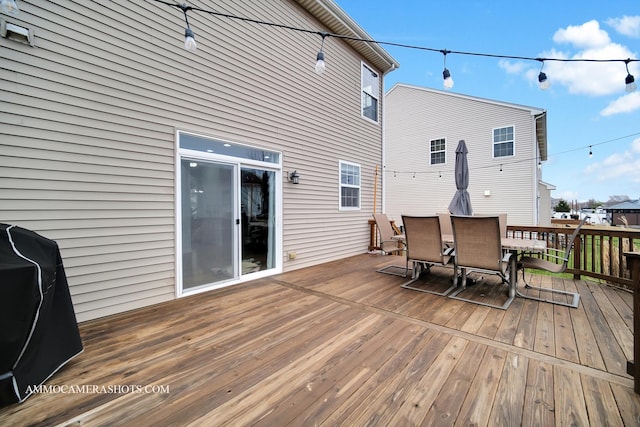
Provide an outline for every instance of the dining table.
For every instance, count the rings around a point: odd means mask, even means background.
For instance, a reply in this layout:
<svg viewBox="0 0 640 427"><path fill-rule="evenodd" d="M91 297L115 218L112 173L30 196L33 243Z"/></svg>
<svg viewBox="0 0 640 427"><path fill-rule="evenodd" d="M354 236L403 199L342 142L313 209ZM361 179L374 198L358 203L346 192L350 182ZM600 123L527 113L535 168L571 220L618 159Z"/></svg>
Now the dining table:
<svg viewBox="0 0 640 427"><path fill-rule="evenodd" d="M509 282L509 298L517 296L525 296L517 292L517 258L519 253L527 252L528 253L543 253L546 249L546 241L542 240L511 237L501 237L501 244L503 251L510 253L508 270L509 274L508 278ZM442 234L441 238L445 246L453 246L454 242L454 238L453 234Z"/></svg>

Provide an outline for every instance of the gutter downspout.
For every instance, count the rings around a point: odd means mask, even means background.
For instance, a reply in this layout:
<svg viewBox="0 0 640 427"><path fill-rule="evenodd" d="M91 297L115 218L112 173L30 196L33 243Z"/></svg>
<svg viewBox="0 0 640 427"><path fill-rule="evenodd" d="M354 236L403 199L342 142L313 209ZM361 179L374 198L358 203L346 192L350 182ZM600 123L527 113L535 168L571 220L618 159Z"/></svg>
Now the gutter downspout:
<svg viewBox="0 0 640 427"><path fill-rule="evenodd" d="M539 183L542 179L542 172L541 170L542 166L538 167L538 162L534 162L533 169L534 167L534 203L535 221L534 225L539 226L540 222L540 201L541 195L539 189ZM536 148L536 156L542 163L542 155L538 141L537 134L538 124L538 120L546 116L546 110L541 113L533 116L534 118L534 145ZM545 127L545 140L546 138L546 125Z"/></svg>
<svg viewBox="0 0 640 427"><path fill-rule="evenodd" d="M386 93L384 90L384 81L387 74L397 69L396 65L392 62L391 68L383 73L381 81L383 90L382 93L383 99L382 106L381 129L381 143L382 147L381 160L381 171L380 171L382 179L381 186L381 213L386 213L386 174L386 139L385 135L386 121Z"/></svg>

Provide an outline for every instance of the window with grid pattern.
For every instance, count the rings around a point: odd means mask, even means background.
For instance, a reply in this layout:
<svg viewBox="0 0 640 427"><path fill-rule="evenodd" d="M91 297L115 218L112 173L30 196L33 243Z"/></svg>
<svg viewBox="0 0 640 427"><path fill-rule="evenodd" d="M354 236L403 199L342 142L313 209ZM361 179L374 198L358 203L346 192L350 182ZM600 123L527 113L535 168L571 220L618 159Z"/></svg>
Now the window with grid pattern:
<svg viewBox="0 0 640 427"><path fill-rule="evenodd" d="M446 163L446 142L444 138L433 140L430 141L430 164L433 165L438 164L442 164Z"/></svg>
<svg viewBox="0 0 640 427"><path fill-rule="evenodd" d="M341 161L339 166L340 168L340 210L360 210L360 176L361 170L360 165L353 163L345 162Z"/></svg>
<svg viewBox="0 0 640 427"><path fill-rule="evenodd" d="M493 157L499 157L514 156L514 147L515 143L514 138L514 126L507 126L509 127L497 128L493 130Z"/></svg>
<svg viewBox="0 0 640 427"><path fill-rule="evenodd" d="M378 100L380 89L380 80L378 74L363 63L361 71L361 83L362 105L362 116L366 117L374 121L378 122Z"/></svg>

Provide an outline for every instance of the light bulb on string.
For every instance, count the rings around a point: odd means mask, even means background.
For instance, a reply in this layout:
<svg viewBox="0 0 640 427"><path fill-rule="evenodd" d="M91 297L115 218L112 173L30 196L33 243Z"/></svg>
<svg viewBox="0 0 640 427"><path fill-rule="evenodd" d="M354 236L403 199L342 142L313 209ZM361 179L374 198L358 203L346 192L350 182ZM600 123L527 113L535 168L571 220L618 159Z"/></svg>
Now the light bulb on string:
<svg viewBox="0 0 640 427"><path fill-rule="evenodd" d="M593 155L592 150L592 146L589 146L589 158L592 158Z"/></svg>
<svg viewBox="0 0 640 427"><path fill-rule="evenodd" d="M185 29L185 41L184 45L186 50L191 51L191 52L196 51L197 47L197 44L195 40L195 36L193 32L190 28L186 28L188 29Z"/></svg>
<svg viewBox="0 0 640 427"><path fill-rule="evenodd" d="M550 84L547 77L546 73L543 72L542 69L544 66L544 61L541 60L541 64L542 63L538 77L539 88L542 90L545 90L549 88Z"/></svg>
<svg viewBox="0 0 640 427"><path fill-rule="evenodd" d="M0 10L1 12L12 16L16 16L19 12L20 11L15 1L16 0L1 0L0 3Z"/></svg>
<svg viewBox="0 0 640 427"><path fill-rule="evenodd" d="M630 74L628 67L628 63L632 60L628 59L625 62L627 73L628 73L625 79L625 88L626 92L630 93L635 91L637 87L636 83L635 82L634 76Z"/></svg>
<svg viewBox="0 0 640 427"><path fill-rule="evenodd" d="M185 19L186 26L185 33L185 39L184 46L186 50L193 52L197 50L197 44L195 40L195 34L190 28L188 20L187 12L193 8L184 4L177 6L183 11Z"/></svg>
<svg viewBox="0 0 640 427"><path fill-rule="evenodd" d="M503 166L501 163L500 166L499 172L502 173L503 171Z"/></svg>
<svg viewBox="0 0 640 427"><path fill-rule="evenodd" d="M444 57L443 84L444 88L449 89L453 88L454 84L450 71L446 68L446 56L449 51L445 50L440 51L442 52Z"/></svg>
<svg viewBox="0 0 640 427"><path fill-rule="evenodd" d="M322 38L321 45L319 52L318 52L316 57L315 72L319 75L323 74L326 68L325 60L323 49L325 39L328 34L329 33L323 32L322 32L318 34L320 34Z"/></svg>

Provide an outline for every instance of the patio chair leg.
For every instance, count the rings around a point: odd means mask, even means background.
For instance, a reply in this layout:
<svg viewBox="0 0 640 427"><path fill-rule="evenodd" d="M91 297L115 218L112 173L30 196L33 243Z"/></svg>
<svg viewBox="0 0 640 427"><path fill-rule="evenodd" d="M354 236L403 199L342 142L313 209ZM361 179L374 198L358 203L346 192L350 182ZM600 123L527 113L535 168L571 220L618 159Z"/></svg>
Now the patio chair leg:
<svg viewBox="0 0 640 427"><path fill-rule="evenodd" d="M526 289L536 290L542 292L547 292L553 294L564 295L570 298L572 302L566 302L558 301L551 299L544 298L531 296L523 293L519 290L516 282L516 295L520 297L538 301L543 302L564 306L572 308L577 308L579 304L580 297L580 293L554 289L531 286L526 281L524 267L522 270L522 275L524 286L522 286Z"/></svg>
<svg viewBox="0 0 640 427"><path fill-rule="evenodd" d="M515 298L515 295L509 295L507 299L503 305L498 305L481 302L474 300L457 296L467 289L466 282L467 278L467 274L466 269L461 269L462 273L461 277L462 283L458 288L458 290L449 295L449 298L474 303L480 305L506 310L511 304ZM506 282L505 278L501 277L502 281Z"/></svg>
<svg viewBox="0 0 640 427"><path fill-rule="evenodd" d="M376 271L381 273L399 276L405 278L403 277L407 277L409 270L408 264L408 260L405 260L405 265L404 267L396 265L387 266L377 270Z"/></svg>
<svg viewBox="0 0 640 427"><path fill-rule="evenodd" d="M401 285L402 288L433 294L441 296L446 296L455 289L457 284L455 280L455 274L452 280L452 284L449 288L442 292L439 292L427 289L412 286L412 284L424 278L424 277L430 270L432 265L425 263L414 263L413 273L412 276L412 280L409 281Z"/></svg>

